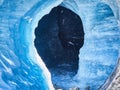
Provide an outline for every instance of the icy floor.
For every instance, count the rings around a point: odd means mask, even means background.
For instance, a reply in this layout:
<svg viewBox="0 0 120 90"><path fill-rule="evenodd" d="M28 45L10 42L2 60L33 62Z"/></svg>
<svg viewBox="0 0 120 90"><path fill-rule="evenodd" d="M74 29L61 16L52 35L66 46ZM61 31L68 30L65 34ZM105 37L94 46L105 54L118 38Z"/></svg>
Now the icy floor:
<svg viewBox="0 0 120 90"><path fill-rule="evenodd" d="M74 86L81 87L77 84L81 82L75 82L77 81L73 79L75 78L73 78L75 74L74 72L66 70L67 67L65 65L66 68L63 70L62 71L59 67L55 69L51 69L49 70L53 73L51 73L52 77L53 85L58 88L67 89L71 87L76 87ZM68 67L69 69L69 66Z"/></svg>
<svg viewBox="0 0 120 90"><path fill-rule="evenodd" d="M85 85L86 84L82 82L84 81L80 81L78 78L78 80L74 78L74 74L75 76L74 72L70 71L62 70L60 68L56 69L53 69L49 70L53 73L51 73L52 77L52 79L54 87L61 88L66 90L70 88L76 87L80 87L79 88L84 90L86 87L90 87L91 89L92 90L100 87L101 84L103 84L104 80L102 80L98 79L97 83L95 78L95 80L93 79L91 80L91 79L87 79L85 78L80 80L82 80L89 81L90 80L90 81L91 82L88 82L92 84L90 85L91 84ZM94 86L90 86L93 84L94 82Z"/></svg>

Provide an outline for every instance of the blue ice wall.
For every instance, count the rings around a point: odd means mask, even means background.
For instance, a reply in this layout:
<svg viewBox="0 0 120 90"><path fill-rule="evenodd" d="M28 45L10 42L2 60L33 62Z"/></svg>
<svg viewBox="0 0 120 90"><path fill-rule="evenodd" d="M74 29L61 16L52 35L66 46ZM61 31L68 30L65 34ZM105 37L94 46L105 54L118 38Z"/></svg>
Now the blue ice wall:
<svg viewBox="0 0 120 90"><path fill-rule="evenodd" d="M119 54L120 32L117 21L114 16L112 11L110 7L104 3L100 2L101 1L96 2L92 1L88 2L89 1L82 1L84 2L77 0L79 1L74 2L74 5L71 0L71 4L69 1L62 2L64 3L62 5L69 8L75 12L79 14L82 19L84 27L85 33L85 38L84 45L80 51L79 58L79 68L78 73L75 77L74 79L77 81L76 86L83 88L90 86L91 90L95 90L99 88L105 81L112 72L113 71L118 59ZM77 7L74 7L75 6Z"/></svg>
<svg viewBox="0 0 120 90"><path fill-rule="evenodd" d="M50 75L48 71L40 57L38 55L34 46L33 42L35 37L34 34L34 30L37 25L38 21L46 14L49 13L52 8L61 4L62 0L16 0L18 1L12 0L1 0L0 3L0 89L3 90L20 90L18 89L27 90L54 90L54 89L51 82ZM107 5L103 4L100 0L85 0L87 1L79 0L65 0L62 4L62 6L64 6L72 10L78 14L82 19L84 27L85 35L85 42L83 47L80 51L79 59L79 68L78 73L75 77L73 81L69 82L62 83L62 85L67 86L76 86L84 88L84 87L89 86L91 87L91 90L95 90L101 85L102 85L107 78L112 72L117 62L118 55L119 50L120 36L120 30L118 29L118 25L114 16L111 9Z"/></svg>
<svg viewBox="0 0 120 90"><path fill-rule="evenodd" d="M54 0L51 1L47 0L40 0L42 1L36 0L30 0L32 1L26 0L16 0L18 1L10 0L4 0L4 1L0 3L0 89L3 90L21 90L19 89L26 90L54 90L53 86L52 85L50 75L47 69L35 50L33 41L34 39L34 31L33 27L37 26L37 21L34 20L39 20L40 18L46 14L55 6L61 3L61 0L58 1ZM40 14L40 12L43 12L43 14ZM33 23L34 22L35 25L34 26ZM36 17L36 19L33 18Z"/></svg>

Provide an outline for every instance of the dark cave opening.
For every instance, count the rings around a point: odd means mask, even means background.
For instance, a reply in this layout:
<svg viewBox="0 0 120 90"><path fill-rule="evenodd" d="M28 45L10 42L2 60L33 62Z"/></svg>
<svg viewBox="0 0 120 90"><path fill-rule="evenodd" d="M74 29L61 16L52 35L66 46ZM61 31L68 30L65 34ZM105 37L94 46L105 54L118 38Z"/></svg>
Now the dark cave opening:
<svg viewBox="0 0 120 90"><path fill-rule="evenodd" d="M62 74L66 72L73 72L74 76L77 73L79 61L78 55L79 53L79 49L83 46L84 42L84 32L82 22L79 16L70 10L66 8L61 6L56 6L58 7L53 8L50 13L46 15L40 20L36 29L35 30L35 35L36 37L34 43L38 53L46 65L47 67L50 71L52 74L52 70L50 69L58 70L59 74Z"/></svg>

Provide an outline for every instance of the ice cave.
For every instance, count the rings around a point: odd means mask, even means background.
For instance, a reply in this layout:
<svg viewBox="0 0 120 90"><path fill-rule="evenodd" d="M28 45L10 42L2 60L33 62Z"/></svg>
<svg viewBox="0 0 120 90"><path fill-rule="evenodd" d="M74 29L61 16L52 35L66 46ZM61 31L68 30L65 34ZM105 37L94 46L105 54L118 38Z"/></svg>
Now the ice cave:
<svg viewBox="0 0 120 90"><path fill-rule="evenodd" d="M120 28L120 0L66 0L16 0L18 1L10 0L0 0L0 90L56 90L59 88L63 90L71 90L69 89L78 90L119 90L120 62Z"/></svg>

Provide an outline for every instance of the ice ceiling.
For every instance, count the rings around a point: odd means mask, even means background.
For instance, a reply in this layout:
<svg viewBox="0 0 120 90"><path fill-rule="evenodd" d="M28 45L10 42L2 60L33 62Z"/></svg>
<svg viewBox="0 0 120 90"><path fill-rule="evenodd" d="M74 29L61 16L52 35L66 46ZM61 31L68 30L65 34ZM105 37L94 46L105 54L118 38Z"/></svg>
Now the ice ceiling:
<svg viewBox="0 0 120 90"><path fill-rule="evenodd" d="M60 5L71 10L75 13L81 17L85 34L84 38L84 46L80 49L79 60L79 66L77 74L73 78L69 77L70 74L65 75L61 75L59 79L56 76L53 81L55 81L59 87L67 88L70 87L79 87L83 89L90 86L91 90L95 90L99 88L107 79L110 75L114 69L115 65L116 65L119 54L120 32L117 21L111 8L106 4L99 0L95 1L96 0L85 0L87 1L79 0L75 0L77 1L71 0L39 0L41 1L35 0L19 0L15 1L11 0L1 0L0 3L0 84L0 89L5 90L20 90L18 89L27 90L54 90L50 74L42 59L38 54L36 49L34 45L35 35L35 29L38 25L39 20L44 16L50 12L53 8ZM56 82L61 80L64 82Z"/></svg>

